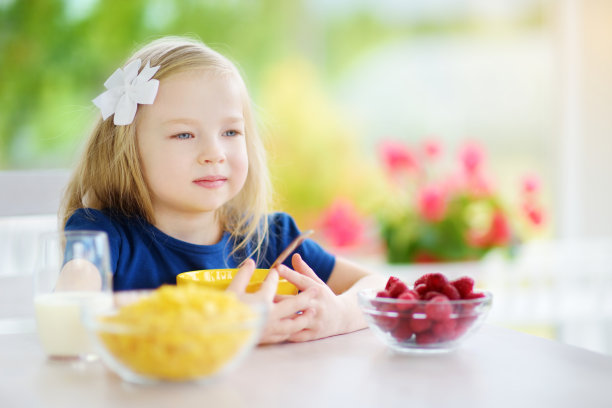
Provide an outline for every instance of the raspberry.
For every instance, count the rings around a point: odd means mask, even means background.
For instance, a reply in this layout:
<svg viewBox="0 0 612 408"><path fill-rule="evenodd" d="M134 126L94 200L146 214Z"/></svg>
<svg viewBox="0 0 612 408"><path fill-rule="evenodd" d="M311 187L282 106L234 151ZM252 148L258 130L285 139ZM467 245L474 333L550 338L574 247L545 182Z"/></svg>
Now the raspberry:
<svg viewBox="0 0 612 408"><path fill-rule="evenodd" d="M411 319L407 318L401 318L397 326L392 333L396 340L403 341L408 340L414 333L411 327L410 328L410 323Z"/></svg>
<svg viewBox="0 0 612 408"><path fill-rule="evenodd" d="M422 283L415 286L414 291L421 297L422 297L427 293L428 289L427 285L423 283Z"/></svg>
<svg viewBox="0 0 612 408"><path fill-rule="evenodd" d="M390 295L394 298L398 298L401 294L408 290L408 288L404 282L399 281L394 283L389 290Z"/></svg>
<svg viewBox="0 0 612 408"><path fill-rule="evenodd" d="M419 333L423 332L427 330L431 327L432 323L433 322L429 319L425 318L426 319L420 318L413 318L410 323L410 327L415 333Z"/></svg>
<svg viewBox="0 0 612 408"><path fill-rule="evenodd" d="M398 311L402 312L403 311L408 311L412 309L416 304L415 300L419 300L419 295L415 292L411 290L407 290L400 294L397 299L407 301L405 302L399 302L396 306Z"/></svg>
<svg viewBox="0 0 612 408"><path fill-rule="evenodd" d="M431 331L439 340L444 341L450 340L454 339L456 335L455 330L457 322L453 319L443 320L445 321L436 322L433 327Z"/></svg>
<svg viewBox="0 0 612 408"><path fill-rule="evenodd" d="M437 296L444 296L442 293L434 291L429 291L424 294L421 299L424 300L428 301L432 299Z"/></svg>
<svg viewBox="0 0 612 408"><path fill-rule="evenodd" d="M447 284L442 290L442 294L446 296L449 300L457 300L461 298L461 296L458 290L451 284Z"/></svg>
<svg viewBox="0 0 612 408"><path fill-rule="evenodd" d="M386 284L385 290L389 291L394 284L395 286L395 283L400 281L399 278L392 276L388 279L388 280Z"/></svg>
<svg viewBox="0 0 612 408"><path fill-rule="evenodd" d="M439 295L432 298L425 306L425 313L429 318L437 321L448 320L452 312L452 307L448 300L447 296Z"/></svg>
<svg viewBox="0 0 612 408"><path fill-rule="evenodd" d="M481 292L472 292L468 294L464 299L476 299L485 297L485 294Z"/></svg>
<svg viewBox="0 0 612 408"><path fill-rule="evenodd" d="M426 284L428 279L431 274L425 274L420 277L414 282L414 287L418 286L420 284Z"/></svg>
<svg viewBox="0 0 612 408"><path fill-rule="evenodd" d="M479 307L480 302L464 302L461 306L461 316L470 316L474 314L474 310ZM472 300L482 298L486 295L481 292L473 292L469 294L464 300Z"/></svg>
<svg viewBox="0 0 612 408"><path fill-rule="evenodd" d="M390 331L394 329L397 325L399 320L396 313L395 313L393 305L383 304L378 307L379 314L373 316L377 323L380 328L384 331Z"/></svg>
<svg viewBox="0 0 612 408"><path fill-rule="evenodd" d="M428 331L424 332L421 332L416 334L416 338L415 340L417 344L423 345L430 344L434 343L438 341L437 337L432 333Z"/></svg>
<svg viewBox="0 0 612 408"><path fill-rule="evenodd" d="M427 286L429 290L431 290L441 292L446 285L448 284L448 280L447 279L443 274L439 273L433 273L428 275L427 282Z"/></svg>
<svg viewBox="0 0 612 408"><path fill-rule="evenodd" d="M458 291L462 299L463 299L472 292L474 284L474 280L469 277L465 276L452 281L451 283Z"/></svg>
<svg viewBox="0 0 612 408"><path fill-rule="evenodd" d="M389 332L387 331L392 331L397 325L398 321L396 317L387 316L379 315L380 316L375 316L375 320L376 320L378 326L384 331Z"/></svg>
<svg viewBox="0 0 612 408"><path fill-rule="evenodd" d="M377 292L376 297L389 298L391 297L390 293L386 290L382 290L382 291Z"/></svg>
<svg viewBox="0 0 612 408"><path fill-rule="evenodd" d="M455 336L457 337L462 335L470 328L477 317L475 316L469 316L467 317L460 317L457 322L457 324L455 330Z"/></svg>

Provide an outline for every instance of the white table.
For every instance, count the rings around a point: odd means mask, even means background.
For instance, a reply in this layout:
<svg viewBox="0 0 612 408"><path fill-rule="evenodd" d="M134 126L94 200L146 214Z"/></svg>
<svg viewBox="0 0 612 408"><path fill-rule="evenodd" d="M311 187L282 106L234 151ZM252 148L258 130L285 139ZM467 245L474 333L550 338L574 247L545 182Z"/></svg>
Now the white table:
<svg viewBox="0 0 612 408"><path fill-rule="evenodd" d="M384 407L388 406L493 407L612 407L612 357L491 325L485 325L460 348L449 354L421 356L396 355L390 352L367 330L307 343L274 345L258 348L231 373L209 384L172 384L153 386L136 386L123 382L100 363L70 363L49 361L44 357L34 333L0 335L0 407L7 407L232 407Z"/></svg>

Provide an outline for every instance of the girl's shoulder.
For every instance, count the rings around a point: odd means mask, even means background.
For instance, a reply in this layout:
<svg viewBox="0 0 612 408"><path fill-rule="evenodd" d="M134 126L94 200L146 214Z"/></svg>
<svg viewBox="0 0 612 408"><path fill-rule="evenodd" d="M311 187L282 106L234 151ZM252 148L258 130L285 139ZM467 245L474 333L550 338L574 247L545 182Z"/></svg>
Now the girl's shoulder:
<svg viewBox="0 0 612 408"><path fill-rule="evenodd" d="M91 208L79 208L69 218L66 223L66 229L87 229L82 227L108 225L112 225L113 221L107 212Z"/></svg>
<svg viewBox="0 0 612 408"><path fill-rule="evenodd" d="M292 235L296 233L299 233L299 229L295 221L292 216L287 213L283 212L275 212L268 215L268 224L270 235L288 234Z"/></svg>
<svg viewBox="0 0 612 408"><path fill-rule="evenodd" d="M294 218L286 212L275 212L268 215L268 225L267 242L269 247L278 250L282 250L295 238L300 235L301 232Z"/></svg>
<svg viewBox="0 0 612 408"><path fill-rule="evenodd" d="M121 232L132 228L131 224L144 222L137 218L132 219L127 217L115 214L107 210L100 210L92 208L79 208L68 219L65 226L65 230L101 230L105 231L110 235L122 235Z"/></svg>
<svg viewBox="0 0 612 408"><path fill-rule="evenodd" d="M289 214L285 212L277 211L279 212L273 212L269 214L268 215L268 220L270 224L271 225L276 224L295 223L293 217Z"/></svg>
<svg viewBox="0 0 612 408"><path fill-rule="evenodd" d="M268 217L269 227L267 252L265 258L268 262L266 265L267 268L272 262L301 232L294 218L288 214L283 212L270 213ZM316 273L323 281L327 281L332 271L335 264L335 257L313 240L309 238L303 241L297 248L295 252L299 253L302 258ZM284 264L291 268L291 258L287 258Z"/></svg>

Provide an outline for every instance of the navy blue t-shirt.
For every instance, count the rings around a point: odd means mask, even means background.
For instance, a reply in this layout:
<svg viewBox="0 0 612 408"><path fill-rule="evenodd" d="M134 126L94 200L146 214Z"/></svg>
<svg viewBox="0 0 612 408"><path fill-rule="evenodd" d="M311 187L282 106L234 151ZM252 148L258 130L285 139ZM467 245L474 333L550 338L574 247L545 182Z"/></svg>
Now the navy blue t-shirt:
<svg viewBox="0 0 612 408"><path fill-rule="evenodd" d="M113 271L113 286L115 290L138 289L153 289L165 284L176 284L176 275L186 271L221 268L234 268L244 259L229 255L235 246L228 232L224 233L221 241L213 245L195 245L169 236L141 218L112 215L108 212L88 208L77 210L66 223L65 230L102 230L108 234L111 254L111 267ZM267 269L282 251L300 232L294 220L288 214L278 212L269 215L269 231L267 248L256 267ZM335 257L327 252L314 241L307 239L295 250L325 283L330 275L335 263ZM284 263L291 268L290 256ZM250 253L252 248L248 248L246 253Z"/></svg>

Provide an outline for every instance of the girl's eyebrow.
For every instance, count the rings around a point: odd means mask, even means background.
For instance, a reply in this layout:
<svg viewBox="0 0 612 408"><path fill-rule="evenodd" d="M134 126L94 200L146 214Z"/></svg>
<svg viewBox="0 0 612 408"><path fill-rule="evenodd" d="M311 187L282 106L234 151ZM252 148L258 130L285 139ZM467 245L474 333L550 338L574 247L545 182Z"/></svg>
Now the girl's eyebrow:
<svg viewBox="0 0 612 408"><path fill-rule="evenodd" d="M198 122L197 120L188 118L173 118L175 119L170 119L162 122L162 124L170 124L177 123L190 124L194 124Z"/></svg>
<svg viewBox="0 0 612 408"><path fill-rule="evenodd" d="M240 122L244 122L244 120L243 116L229 116L225 118L224 121L230 123Z"/></svg>
<svg viewBox="0 0 612 408"><path fill-rule="evenodd" d="M192 124L196 124L199 122L197 119L187 118L173 118L162 122L162 124L171 124L175 123ZM240 122L240 123L244 122L244 120L243 116L229 116L225 118L224 117L223 122L228 123L236 123Z"/></svg>

